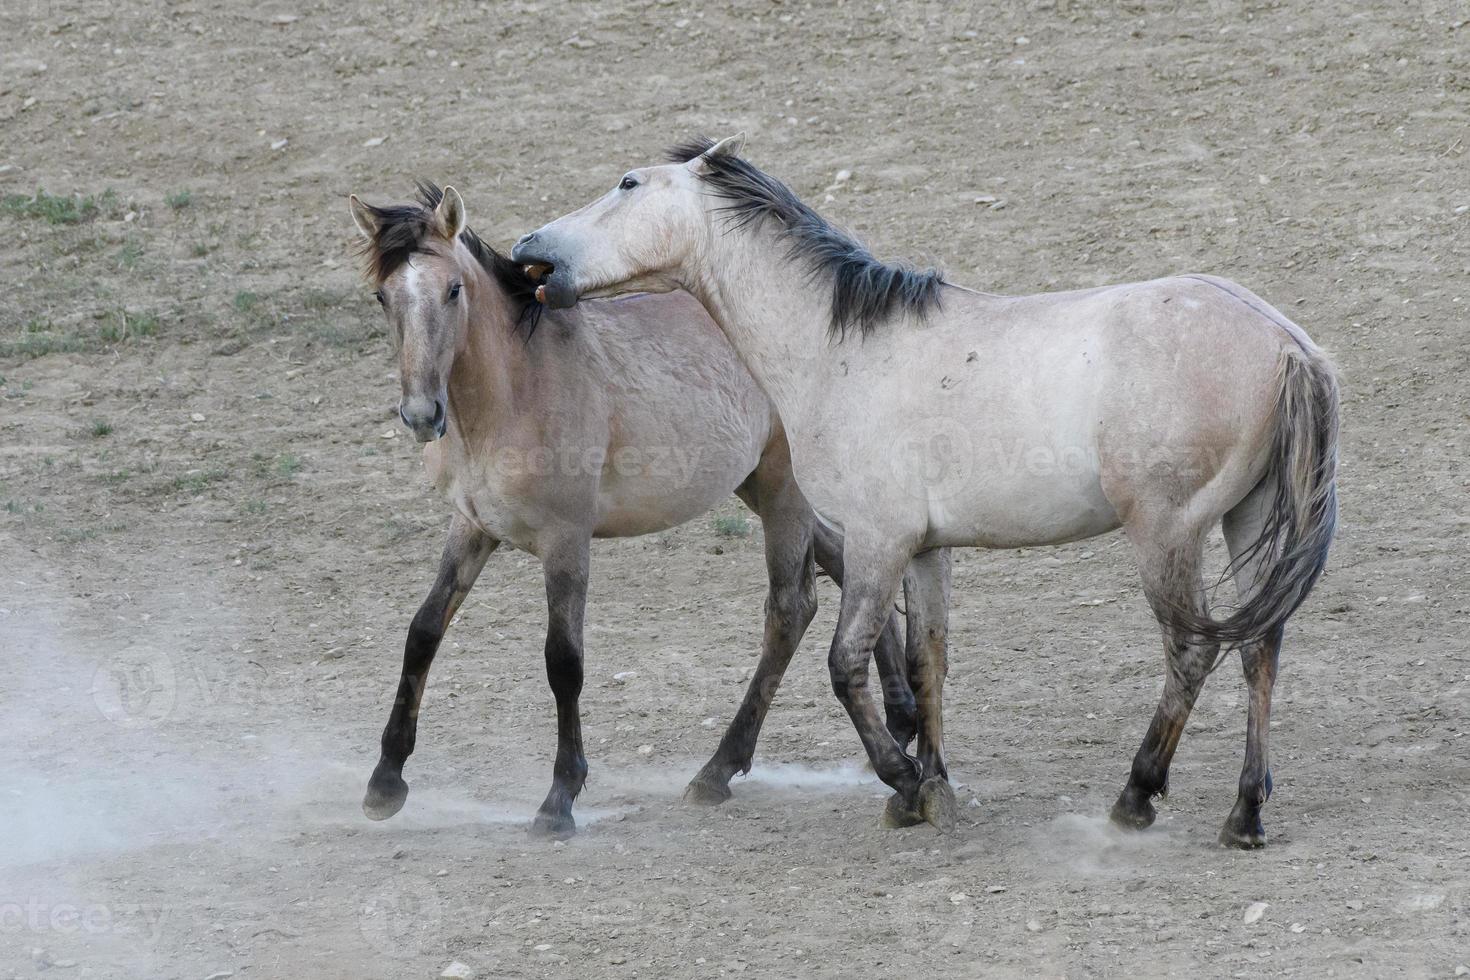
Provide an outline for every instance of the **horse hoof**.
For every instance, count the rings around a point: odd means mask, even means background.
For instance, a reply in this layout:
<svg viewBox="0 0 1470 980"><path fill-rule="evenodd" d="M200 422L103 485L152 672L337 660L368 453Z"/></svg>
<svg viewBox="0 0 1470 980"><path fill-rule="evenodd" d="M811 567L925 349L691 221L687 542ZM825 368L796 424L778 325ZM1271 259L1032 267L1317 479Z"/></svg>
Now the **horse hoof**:
<svg viewBox="0 0 1470 980"><path fill-rule="evenodd" d="M955 832L958 820L958 804L953 789L944 778L929 778L921 784L918 796L919 802L919 812L923 819L944 834L951 834Z"/></svg>
<svg viewBox="0 0 1470 980"><path fill-rule="evenodd" d="M1239 819L1233 815L1226 821L1219 834L1218 840L1222 847L1245 850L1262 849L1266 844L1266 836L1264 828L1258 816L1248 819Z"/></svg>
<svg viewBox="0 0 1470 980"><path fill-rule="evenodd" d="M399 775L389 773L375 776L371 779L362 805L365 815L369 818L376 821L386 820L400 811L406 800L408 793L408 785Z"/></svg>
<svg viewBox="0 0 1470 980"><path fill-rule="evenodd" d="M567 840L576 834L576 822L570 813L560 814L550 814L539 811L528 829L528 833L533 837L551 840Z"/></svg>
<svg viewBox="0 0 1470 980"><path fill-rule="evenodd" d="M690 782L682 795L685 802L696 805L712 807L721 805L732 797L732 793L728 786L700 776Z"/></svg>
<svg viewBox="0 0 1470 980"><path fill-rule="evenodd" d="M925 822L924 816L917 810L909 806L900 794L894 793L887 802L883 813L878 824L883 829L900 829L915 826Z"/></svg>
<svg viewBox="0 0 1470 980"><path fill-rule="evenodd" d="M1156 809L1147 797L1139 798L1126 789L1110 810L1109 819L1114 825L1127 830L1141 831L1151 826L1156 818Z"/></svg>

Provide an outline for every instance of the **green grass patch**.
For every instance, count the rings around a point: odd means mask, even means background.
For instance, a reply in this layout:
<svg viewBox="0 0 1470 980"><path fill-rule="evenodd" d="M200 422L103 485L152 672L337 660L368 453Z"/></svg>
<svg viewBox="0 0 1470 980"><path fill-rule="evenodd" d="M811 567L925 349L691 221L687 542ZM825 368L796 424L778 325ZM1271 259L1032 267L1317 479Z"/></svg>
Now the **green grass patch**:
<svg viewBox="0 0 1470 980"><path fill-rule="evenodd" d="M748 537L751 532L751 526L746 517L741 515L730 517L718 517L714 519L713 526L716 534L723 537L740 538Z"/></svg>
<svg viewBox="0 0 1470 980"><path fill-rule="evenodd" d="M302 462L298 456L287 454L282 456L277 460L276 467L277 474L286 479L291 479L299 472L302 466Z"/></svg>
<svg viewBox="0 0 1470 980"><path fill-rule="evenodd" d="M90 430L91 435L95 438L103 438L113 433L114 427L108 420L99 418L93 421Z"/></svg>
<svg viewBox="0 0 1470 980"><path fill-rule="evenodd" d="M258 305L260 298L255 292L241 290L234 295L232 303L235 310L242 313L249 313Z"/></svg>
<svg viewBox="0 0 1470 980"><path fill-rule="evenodd" d="M76 224L94 219L105 211L114 210L117 205L116 194L110 190L99 196L65 195L54 195L38 188L34 196L12 194L0 198L0 211L20 217L42 220L55 225Z"/></svg>
<svg viewBox="0 0 1470 980"><path fill-rule="evenodd" d="M170 209L178 210L189 207L193 203L192 190L183 189L171 193L165 196L165 203Z"/></svg>
<svg viewBox="0 0 1470 980"><path fill-rule="evenodd" d="M142 255L142 247L136 242L130 241L123 244L116 254L117 268L127 270L131 270L136 267Z"/></svg>
<svg viewBox="0 0 1470 980"><path fill-rule="evenodd" d="M154 337L159 333L160 320L156 314L146 312L130 314L119 309L114 317L100 327L98 333L101 340L111 344L121 343L131 338L140 337Z"/></svg>
<svg viewBox="0 0 1470 980"><path fill-rule="evenodd" d="M213 484L223 479L228 475L223 468L210 468L212 469L192 471L175 478L171 486L175 492L185 492L195 495L201 493Z"/></svg>

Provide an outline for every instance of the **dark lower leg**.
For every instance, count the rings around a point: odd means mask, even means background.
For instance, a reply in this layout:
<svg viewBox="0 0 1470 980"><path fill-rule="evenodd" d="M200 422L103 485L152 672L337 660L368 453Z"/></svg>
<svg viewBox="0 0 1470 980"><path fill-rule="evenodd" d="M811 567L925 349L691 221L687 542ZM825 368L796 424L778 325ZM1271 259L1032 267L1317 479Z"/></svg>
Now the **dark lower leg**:
<svg viewBox="0 0 1470 980"><path fill-rule="evenodd" d="M400 680L388 722L381 737L380 759L369 781L363 805L365 813L373 819L385 819L397 813L406 799L408 787L402 776L402 768L415 747L417 718L432 661L448 625L498 542L458 518L452 523L435 584L414 617L406 639Z"/></svg>
<svg viewBox="0 0 1470 980"><path fill-rule="evenodd" d="M1241 654L1249 695L1245 760L1240 778L1237 800L1220 833L1220 842L1226 846L1252 848L1264 846L1266 839L1260 811L1272 792L1272 784L1269 766L1268 738L1272 693L1276 676L1283 629L1279 627L1263 641L1243 648Z"/></svg>
<svg viewBox="0 0 1470 980"><path fill-rule="evenodd" d="M903 826L925 820L944 830L952 829L957 813L953 791L943 779L925 777L921 766L904 752L881 722L867 689L869 659L888 615L903 572L904 557L885 550L857 552L862 561L855 561L852 539L847 542L847 574L838 625L829 657L829 669L834 692L850 716L877 775L896 792L886 808L883 821L885 826Z"/></svg>
<svg viewBox="0 0 1470 980"><path fill-rule="evenodd" d="M797 560L771 563L771 588L765 607L766 615L761 657L739 708L714 754L687 787L684 798L695 803L718 804L730 798L729 781L737 773L749 773L761 726L790 660L816 611L815 587L809 549L803 547Z"/></svg>
<svg viewBox="0 0 1470 980"><path fill-rule="evenodd" d="M875 645L874 656L883 695L886 727L896 742L905 749L914 739L918 727L917 707L910 679L911 670L905 646L905 638L897 614L890 614ZM844 573L841 536L819 524L815 529L814 538L816 561L840 589L843 585Z"/></svg>
<svg viewBox="0 0 1470 980"><path fill-rule="evenodd" d="M948 778L944 757L942 707L943 687L947 672L947 623L951 559L949 549L936 549L917 556L911 564L905 583L909 646L913 652L914 690L918 713L918 737L917 756L927 777Z"/></svg>
<svg viewBox="0 0 1470 980"><path fill-rule="evenodd" d="M587 544L581 542L561 552L547 555L545 567L549 617L545 651L547 677L556 702L558 726L558 743L551 788L539 809L531 828L533 833L559 838L571 835L576 829L571 807L586 780L587 766L583 748L578 701L583 684L583 622L587 585Z"/></svg>
<svg viewBox="0 0 1470 980"><path fill-rule="evenodd" d="M1140 830L1151 825L1157 815L1151 799L1167 794L1169 766L1190 713L1205 680L1218 654L1218 647L1194 645L1181 638L1169 636L1165 639L1167 672L1163 694L1141 746L1134 758L1128 782L1110 813L1113 823Z"/></svg>

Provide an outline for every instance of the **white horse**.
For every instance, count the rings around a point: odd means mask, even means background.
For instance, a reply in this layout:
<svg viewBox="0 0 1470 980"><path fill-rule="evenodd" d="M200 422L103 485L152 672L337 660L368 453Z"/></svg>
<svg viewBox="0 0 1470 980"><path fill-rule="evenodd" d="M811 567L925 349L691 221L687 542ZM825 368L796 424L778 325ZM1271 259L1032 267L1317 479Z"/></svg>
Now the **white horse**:
<svg viewBox="0 0 1470 980"><path fill-rule="evenodd" d="M1167 672L1163 695L1111 818L1127 827L1149 826L1186 718L1223 644L1240 649L1250 692L1245 760L1237 800L1219 836L1223 844L1262 846L1261 806L1270 794L1267 721L1284 623L1306 596L1324 565L1334 526L1338 393L1333 367L1302 329L1246 289L1221 278L1190 275L1094 289L1026 296L988 295L948 284L937 274L884 264L797 199L788 188L738 156L741 137L675 148L669 164L630 171L607 195L521 239L511 256L540 278L542 299L552 307L629 291L687 290L701 301L778 408L787 430L797 481L821 520L845 533L845 590L829 663L834 690L849 712L880 777L897 791L887 810L892 822L953 821L953 795L942 778L938 705L920 713L920 760L911 759L884 730L866 690L867 663L906 564L937 569L932 549L955 545L1007 548L1067 542L1123 528L1134 546L1144 590L1164 632ZM1200 568L1205 533L1222 522L1241 603L1223 621L1209 617ZM924 691L936 700L945 669L942 650L925 649Z"/></svg>

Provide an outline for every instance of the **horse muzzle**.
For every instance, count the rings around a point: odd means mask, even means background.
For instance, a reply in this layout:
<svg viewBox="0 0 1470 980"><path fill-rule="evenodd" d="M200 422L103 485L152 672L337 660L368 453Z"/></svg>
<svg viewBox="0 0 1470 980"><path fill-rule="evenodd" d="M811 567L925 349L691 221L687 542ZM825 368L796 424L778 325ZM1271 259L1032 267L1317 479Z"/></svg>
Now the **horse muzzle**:
<svg viewBox="0 0 1470 980"><path fill-rule="evenodd" d="M562 309L571 307L577 302L579 294L573 283L569 265L560 255L558 250L547 245L541 238L539 232L533 232L519 239L511 253L512 261L522 265L527 276L537 283L535 298L550 309Z"/></svg>
<svg viewBox="0 0 1470 980"><path fill-rule="evenodd" d="M444 437L447 424L447 415L443 399L415 396L405 398L400 402L399 415L404 425L412 431L417 441L423 444Z"/></svg>

